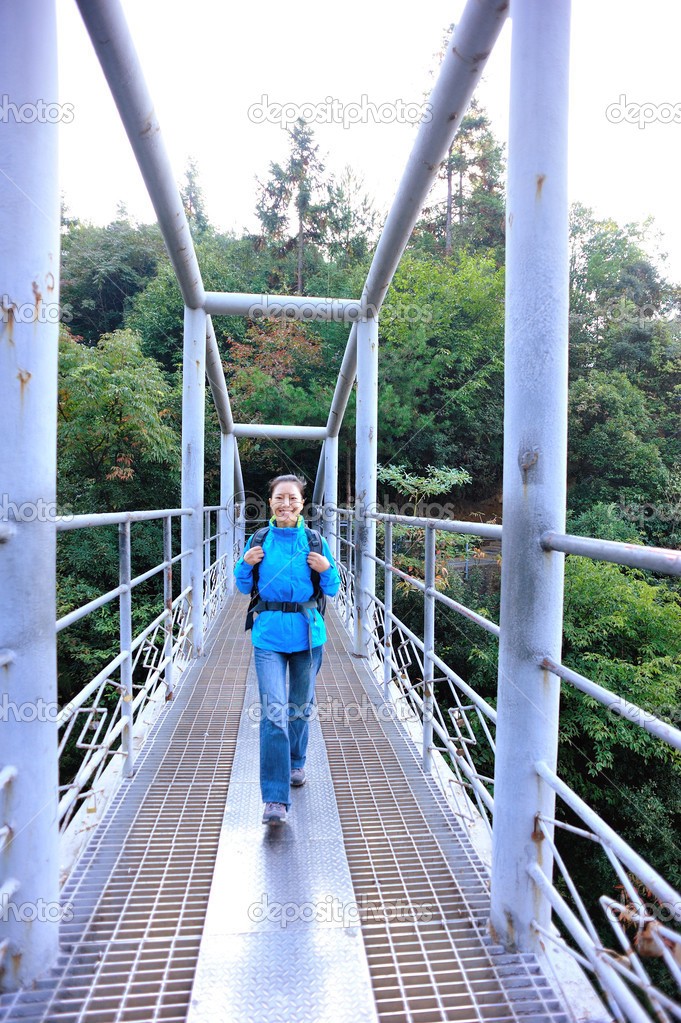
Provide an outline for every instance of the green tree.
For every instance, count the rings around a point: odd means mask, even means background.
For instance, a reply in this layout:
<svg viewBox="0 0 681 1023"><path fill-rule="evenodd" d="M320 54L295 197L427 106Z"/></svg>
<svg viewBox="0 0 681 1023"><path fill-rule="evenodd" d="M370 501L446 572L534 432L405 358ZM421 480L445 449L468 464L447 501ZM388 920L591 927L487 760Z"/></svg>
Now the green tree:
<svg viewBox="0 0 681 1023"><path fill-rule="evenodd" d="M300 117L293 128L286 131L290 139L290 152L285 166L271 161L268 181L259 183L260 194L256 208L257 215L262 224L266 238L273 241L284 241L284 248L289 248L294 240L288 237L290 207L292 202L295 212L296 226L295 243L297 247L297 294L303 295L303 259L305 242L319 244L324 242L328 213L328 203L319 198L324 167L319 156L319 147L314 143L312 130Z"/></svg>
<svg viewBox="0 0 681 1023"><path fill-rule="evenodd" d="M582 511L594 502L644 503L663 499L669 476L656 441L655 425L650 413L646 395L622 373L606 373L595 370L571 384L569 394L569 438L568 471L569 503L571 508Z"/></svg>
<svg viewBox="0 0 681 1023"><path fill-rule="evenodd" d="M153 279L160 264L167 262L163 241L157 225L133 225L121 209L118 218L106 227L96 227L67 217L67 229L62 236L61 278L60 297L64 318L72 333L94 344L101 335L119 329L134 297Z"/></svg>
<svg viewBox="0 0 681 1023"><path fill-rule="evenodd" d="M205 202L202 189L198 181L198 167L195 159L190 158L185 169L185 182L180 192L185 213L193 236L200 237L208 231L209 224L205 209Z"/></svg>
<svg viewBox="0 0 681 1023"><path fill-rule="evenodd" d="M113 510L123 507L158 507L159 494L148 491L145 469L152 464L167 464L179 458L178 435L170 424L172 393L156 363L142 354L138 337L130 331L119 331L102 337L95 348L81 344L63 329L60 339L60 360L58 402L58 448L60 471L59 500L82 512Z"/></svg>

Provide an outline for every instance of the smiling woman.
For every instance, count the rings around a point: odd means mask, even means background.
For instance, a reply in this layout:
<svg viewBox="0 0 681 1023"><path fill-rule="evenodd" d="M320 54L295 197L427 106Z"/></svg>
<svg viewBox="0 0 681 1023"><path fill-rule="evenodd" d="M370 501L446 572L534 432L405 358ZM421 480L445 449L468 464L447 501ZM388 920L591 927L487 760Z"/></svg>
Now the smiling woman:
<svg viewBox="0 0 681 1023"><path fill-rule="evenodd" d="M254 620L252 637L261 704L260 725L260 782L264 806L263 823L276 825L284 822L290 805L290 787L304 784L306 755L316 676L320 668L326 633L323 615L324 598L335 594L339 587L339 576L326 541L315 531L305 527L301 513L304 502L305 481L294 475L284 475L271 480L269 504L273 514L268 526L250 536L243 558L234 566L236 585L241 592L251 594ZM289 681L287 698L287 668Z"/></svg>

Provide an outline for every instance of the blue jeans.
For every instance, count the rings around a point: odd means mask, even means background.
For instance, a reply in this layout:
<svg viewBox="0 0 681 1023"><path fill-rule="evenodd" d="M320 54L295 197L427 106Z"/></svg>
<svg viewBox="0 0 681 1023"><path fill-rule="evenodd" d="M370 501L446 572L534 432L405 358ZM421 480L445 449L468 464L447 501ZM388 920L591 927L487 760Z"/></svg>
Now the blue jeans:
<svg viewBox="0 0 681 1023"><path fill-rule="evenodd" d="M263 802L281 802L290 807L290 769L303 767L305 763L316 676L322 664L323 645L290 654L253 647L261 704L260 731L260 783ZM287 698L286 673L289 668L289 690Z"/></svg>

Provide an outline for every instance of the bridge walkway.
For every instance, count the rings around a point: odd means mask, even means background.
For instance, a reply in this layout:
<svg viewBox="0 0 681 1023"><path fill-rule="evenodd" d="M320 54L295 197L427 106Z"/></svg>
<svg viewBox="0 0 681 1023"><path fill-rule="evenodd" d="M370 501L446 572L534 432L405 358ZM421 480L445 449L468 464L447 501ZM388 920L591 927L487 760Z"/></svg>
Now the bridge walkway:
<svg viewBox="0 0 681 1023"><path fill-rule="evenodd" d="M346 632L334 608L327 610L329 640L317 686L317 712L312 719L305 786L292 792L288 823L277 829L263 827L258 777L257 684L252 666L250 634L244 633L245 597L232 597L209 633L205 660L192 666L149 737L134 777L122 785L64 887L60 958L56 967L31 990L0 996L0 1020L48 1023L187 1021L193 1023L280 1020L286 1023L483 1021L508 1020L567 1023L570 1018L533 956L507 953L487 936L489 894L487 872L434 780L423 773L417 749L387 709L363 662L353 656Z"/></svg>

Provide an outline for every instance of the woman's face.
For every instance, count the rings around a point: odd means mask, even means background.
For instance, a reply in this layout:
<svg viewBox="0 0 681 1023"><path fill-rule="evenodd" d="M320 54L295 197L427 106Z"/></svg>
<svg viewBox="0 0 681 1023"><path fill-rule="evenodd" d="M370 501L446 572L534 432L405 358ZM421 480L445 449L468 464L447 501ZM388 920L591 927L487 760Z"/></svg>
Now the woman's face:
<svg viewBox="0 0 681 1023"><path fill-rule="evenodd" d="M269 500L271 509L276 519L277 527L295 526L304 503L300 488L294 483L284 481L276 485Z"/></svg>

